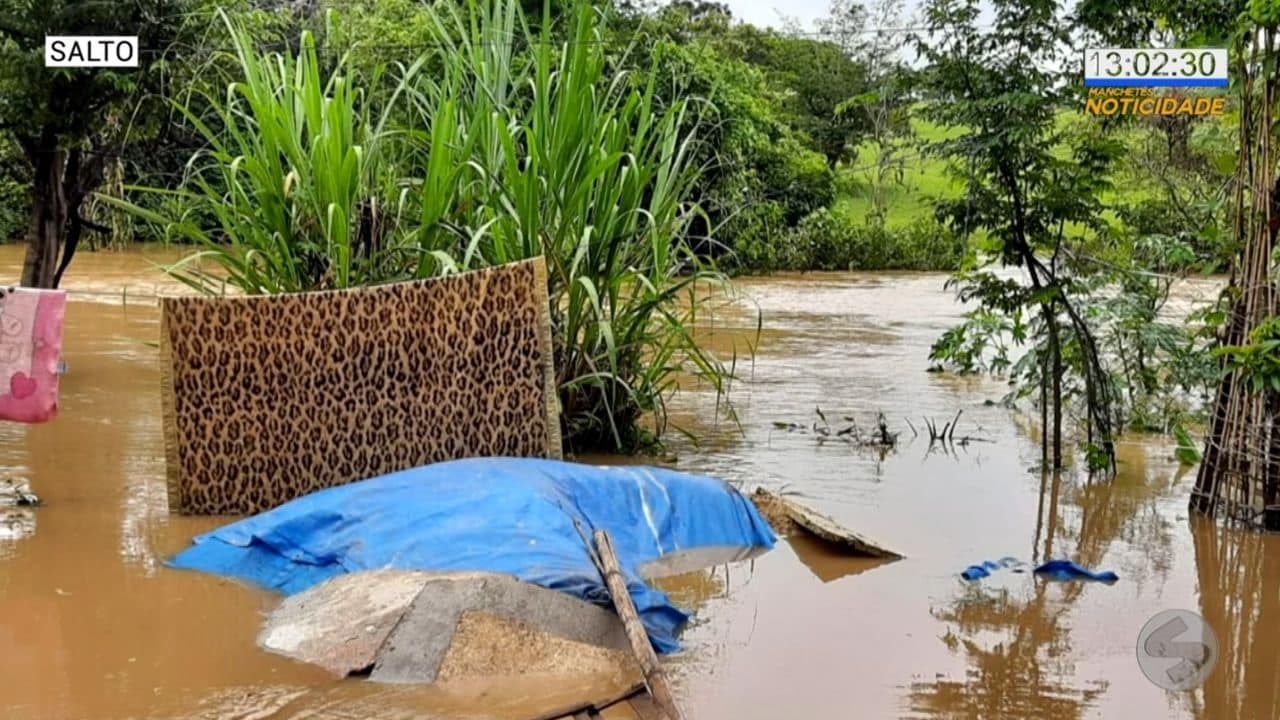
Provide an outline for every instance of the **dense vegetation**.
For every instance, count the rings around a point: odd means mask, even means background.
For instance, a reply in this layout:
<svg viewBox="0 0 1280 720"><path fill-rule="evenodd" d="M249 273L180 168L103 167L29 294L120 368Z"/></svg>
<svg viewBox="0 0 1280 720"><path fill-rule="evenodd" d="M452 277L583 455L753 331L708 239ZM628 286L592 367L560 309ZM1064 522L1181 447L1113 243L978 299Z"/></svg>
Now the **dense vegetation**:
<svg viewBox="0 0 1280 720"><path fill-rule="evenodd" d="M898 0L875 0L868 6L836 0L820 32L762 29L734 21L723 5L705 2L599 4L606 61L654 84L656 103L684 100L695 104L702 131L691 161L703 168L692 195L702 211L686 230L691 245L730 272L812 269L956 269L972 246L933 212L933 202L962 196L965 185L933 149L947 130L928 116L924 75L916 52L904 49L921 20L906 16ZM62 114L80 125L50 128L87 159L84 186L121 196L121 183L170 187L184 175L189 154L205 139L169 101L189 102L194 94L221 93L231 65L220 57L231 43L215 13L221 8L263 48L295 47L304 29L314 33L319 63L327 70L342 62L349 76L367 83L382 66L379 86L356 88L375 97L392 89L396 63L410 65L433 43L432 6L461 7L457 1L398 0L277 5L252 1L152 0L139 17L169 19L158 25L121 12L84 15L70 2L55 2L32 20L69 27L137 24L153 28L143 43L168 51L146 53L143 73L69 73L68 78L97 77L98 90L30 71L39 54L28 34L0 27L0 86L8 100L3 112L29 125L42 122L34 107L66 105L87 93L104 98L80 114ZM1185 235L1200 261L1226 262L1220 213L1204 208L1204 183L1195 146L1202 124L1184 123L1175 129L1146 124L1128 128L1121 141L1159 175L1133 173L1110 200L1107 217L1115 233ZM32 192L36 168L17 143L18 127L0 136L0 238L20 238L30 227L31 203L49 192ZM95 244L157 238L153 231L87 197L87 212L69 215L94 222L84 241ZM571 31L559 19L572 2L550 3L548 21L560 38ZM34 11L25 3L3 0L0 15L19 18ZM533 27L542 23L542 3L521 2ZM1177 167L1169 170L1158 148L1166 143ZM1064 116L1076 113L1069 103L1059 109Z"/></svg>
<svg viewBox="0 0 1280 720"><path fill-rule="evenodd" d="M1212 307L1185 324L1162 313L1170 285L1181 273L1226 271L1240 248L1229 213L1239 144L1232 118L1103 121L1083 116L1071 49L1086 38L1164 40L1181 27L1176 2L1140 11L1123 3L993 2L991 23L975 0L932 0L908 17L900 0L836 1L817 31L763 29L736 22L719 3L496 0L330 0L279 4L256 0L154 0L87 12L79 3L0 0L0 238L27 233L39 253L25 282L49 286L81 242L169 241L197 245L196 259L171 270L203 291L285 292L419 278L544 254L551 270L565 435L574 447L640 447L665 429L664 400L686 372L723 387L733 361L714 357L693 342L700 289L739 272L864 269L950 270L972 310L933 349L939 369L1007 374L1014 385L1008 400L1033 399L1046 425L1045 462L1063 465L1062 437L1078 424L1095 466L1110 465L1112 437L1127 428L1180 431L1196 423L1219 370L1206 351L1224 314ZM147 26L145 62L137 73L37 71L40 28L129 28Z"/></svg>

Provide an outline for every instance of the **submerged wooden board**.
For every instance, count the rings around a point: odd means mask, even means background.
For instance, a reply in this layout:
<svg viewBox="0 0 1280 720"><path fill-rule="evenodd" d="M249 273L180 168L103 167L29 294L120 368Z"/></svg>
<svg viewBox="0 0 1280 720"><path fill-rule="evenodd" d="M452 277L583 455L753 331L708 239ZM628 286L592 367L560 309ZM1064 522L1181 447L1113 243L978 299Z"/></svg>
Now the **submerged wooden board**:
<svg viewBox="0 0 1280 720"><path fill-rule="evenodd" d="M537 259L447 277L348 290L262 296L165 298L162 303L161 337L162 397L170 511L192 514L250 514L264 511L309 492L430 463L475 456L560 457L561 451L545 264Z"/></svg>
<svg viewBox="0 0 1280 720"><path fill-rule="evenodd" d="M798 530L803 531L831 544L848 549L853 554L869 557L888 559L901 559L902 555L886 548L878 543L845 528L831 518L792 500L759 487L752 498L757 507L779 534L786 535Z"/></svg>
<svg viewBox="0 0 1280 720"><path fill-rule="evenodd" d="M671 720L659 707L642 684L628 689L624 694L595 701L586 702L532 718L529 720L602 720L608 718L634 718L640 720Z"/></svg>

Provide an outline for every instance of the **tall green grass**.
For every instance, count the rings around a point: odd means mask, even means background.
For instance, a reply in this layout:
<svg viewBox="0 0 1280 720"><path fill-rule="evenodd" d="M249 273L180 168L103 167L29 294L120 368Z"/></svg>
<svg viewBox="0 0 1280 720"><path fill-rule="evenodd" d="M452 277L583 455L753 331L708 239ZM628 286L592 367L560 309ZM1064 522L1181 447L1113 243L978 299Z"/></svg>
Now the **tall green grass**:
<svg viewBox="0 0 1280 720"><path fill-rule="evenodd" d="M677 373L687 370L720 386L725 369L693 341L692 330L699 303L694 291L700 281L720 282L721 275L675 242L697 210L688 200L701 171L691 159L694 136L679 129L696 124L686 100L661 105L654 93L654 72L643 82L610 66L599 14L585 3L576 10L558 43L547 28L535 38L528 32L516 3L500 1L440 5L431 43L440 46L432 65L444 68L440 75L423 76L414 98L424 132L420 244L434 253L422 259L459 270L544 254L549 266L554 319L560 342L557 363L567 436L586 446L632 447L645 441L638 433L640 416L651 413L662 430L664 400L675 387Z"/></svg>
<svg viewBox="0 0 1280 720"><path fill-rule="evenodd" d="M256 51L245 33L233 29L242 76L220 97L206 97L212 117L182 108L210 146L192 160L191 182L172 193L180 212L173 218L122 203L177 235L203 244L203 249L169 270L204 292L217 292L223 282L253 294L354 286L455 272L543 255L547 261L564 438L572 449L634 450L659 437L666 428L665 404L681 376L696 375L721 392L729 374L726 365L696 343L693 332L705 287L723 282L720 272L676 241L699 210L689 199L702 171L691 158L698 122L686 100L659 102L651 74L642 82L610 62L602 15L585 1L565 15L561 29L546 19L532 32L515 0L469 0L431 5L427 53L398 72L397 82L354 84L338 67L325 78L309 35L295 59ZM390 88L386 96L369 97L356 87Z"/></svg>
<svg viewBox="0 0 1280 720"><path fill-rule="evenodd" d="M231 30L240 77L225 85L224 92L196 90L177 108L207 144L188 162L188 182L177 190L143 189L168 195L177 218L128 203L116 204L165 227L166 236L196 243L204 248L167 270L198 290L213 293L229 285L247 293L274 293L357 286L404 276L403 262L396 264L394 255L401 250L389 235L385 183L391 130L386 123L399 95L408 87L403 80L381 104L383 111L376 117L359 79L344 75L342 65L322 74L313 35L304 33L297 57L259 53L250 35L223 16ZM402 72L407 82L416 66Z"/></svg>

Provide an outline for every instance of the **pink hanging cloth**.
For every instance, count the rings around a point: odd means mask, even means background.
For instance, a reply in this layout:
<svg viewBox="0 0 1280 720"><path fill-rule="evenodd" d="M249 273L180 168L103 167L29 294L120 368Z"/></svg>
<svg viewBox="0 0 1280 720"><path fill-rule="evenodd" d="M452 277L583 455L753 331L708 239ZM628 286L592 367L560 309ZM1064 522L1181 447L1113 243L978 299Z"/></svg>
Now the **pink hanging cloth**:
<svg viewBox="0 0 1280 720"><path fill-rule="evenodd" d="M19 288L0 288L0 419L31 423L45 422L56 416L59 378L58 367L61 354L62 331L66 300L65 291Z"/></svg>

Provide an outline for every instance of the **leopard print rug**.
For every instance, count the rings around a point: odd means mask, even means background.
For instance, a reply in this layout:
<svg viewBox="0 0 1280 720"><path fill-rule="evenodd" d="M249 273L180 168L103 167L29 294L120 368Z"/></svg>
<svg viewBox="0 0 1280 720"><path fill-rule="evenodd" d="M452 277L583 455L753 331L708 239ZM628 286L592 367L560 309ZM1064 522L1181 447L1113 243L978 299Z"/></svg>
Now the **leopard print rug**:
<svg viewBox="0 0 1280 720"><path fill-rule="evenodd" d="M263 511L312 491L434 462L473 456L561 457L545 264L538 259L447 277L359 289L269 296L165 298L162 303L161 346L163 409L170 511L188 514L248 514Z"/></svg>

